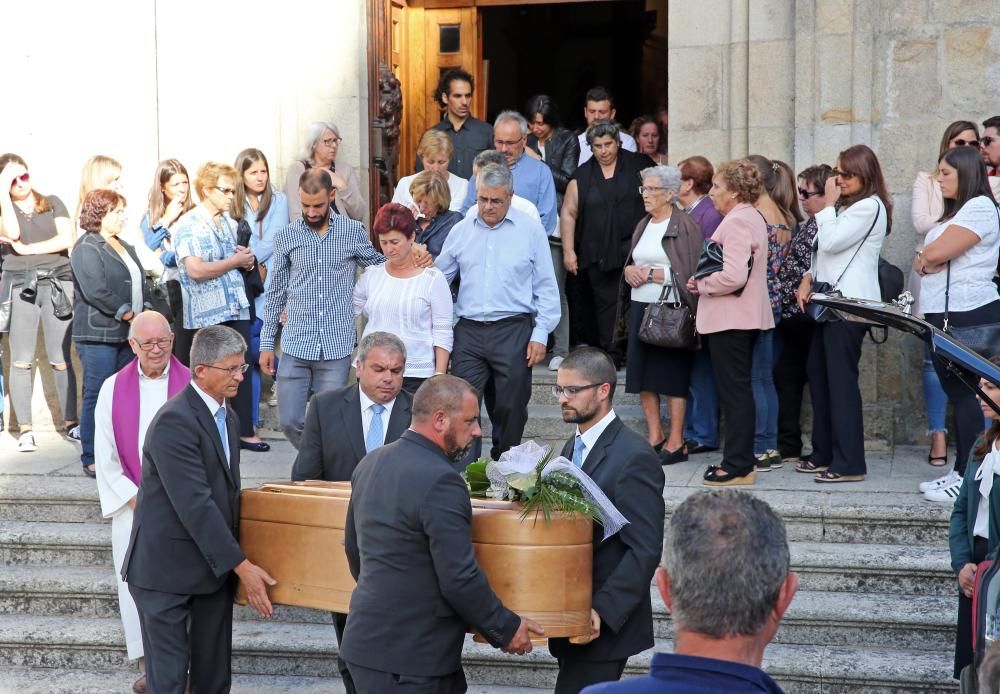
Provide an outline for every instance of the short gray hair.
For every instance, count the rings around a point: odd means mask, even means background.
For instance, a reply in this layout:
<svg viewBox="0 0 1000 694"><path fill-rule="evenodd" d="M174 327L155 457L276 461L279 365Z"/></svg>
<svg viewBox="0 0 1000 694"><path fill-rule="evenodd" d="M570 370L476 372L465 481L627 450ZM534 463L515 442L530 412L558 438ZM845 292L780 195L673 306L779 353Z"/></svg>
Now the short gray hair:
<svg viewBox="0 0 1000 694"><path fill-rule="evenodd" d="M694 493L678 506L670 519L664 545L664 560L673 599L672 618L678 628L717 638L735 635L750 636L759 633L776 604L781 587L789 572L790 559L784 524L767 503L745 492L736 490L715 490Z"/></svg>
<svg viewBox="0 0 1000 694"><path fill-rule="evenodd" d="M646 168L640 171L640 179L644 185L648 178L656 178L667 190L679 193L682 175L678 167L671 165L658 165Z"/></svg>
<svg viewBox="0 0 1000 694"><path fill-rule="evenodd" d="M376 331L364 336L360 341L357 354L357 362L364 363L370 351L375 348L384 348L391 352L398 353L402 356L405 362L406 354L406 349L402 340L395 335L384 331Z"/></svg>
<svg viewBox="0 0 1000 694"><path fill-rule="evenodd" d="M247 347L247 343L238 331L220 324L199 329L193 339L190 354L190 366L193 370L197 365L212 365L234 354L245 354Z"/></svg>
<svg viewBox="0 0 1000 694"><path fill-rule="evenodd" d="M506 159L504 154L494 149L487 149L477 154L473 161L473 166L477 171L490 164L496 164L506 166Z"/></svg>
<svg viewBox="0 0 1000 694"><path fill-rule="evenodd" d="M513 176L511 171L506 165L488 164L480 169L476 177L476 186L478 190L485 188L504 188L509 195L513 190Z"/></svg>
<svg viewBox="0 0 1000 694"><path fill-rule="evenodd" d="M593 123L587 130L585 135L587 144L592 147L594 140L600 137L610 137L620 144L621 140L620 134L621 130L620 126L611 120L600 120Z"/></svg>
<svg viewBox="0 0 1000 694"><path fill-rule="evenodd" d="M309 124L306 129L303 149L300 153L299 159L309 161L312 159L316 147L326 130L332 131L336 137L340 138L339 128L333 122L327 121L317 121Z"/></svg>
<svg viewBox="0 0 1000 694"><path fill-rule="evenodd" d="M512 110L507 110L501 112L494 121L494 129L498 127L503 123L507 121L515 121L518 123L520 131L520 135L523 139L527 133L528 129L528 124L526 120L519 112Z"/></svg>

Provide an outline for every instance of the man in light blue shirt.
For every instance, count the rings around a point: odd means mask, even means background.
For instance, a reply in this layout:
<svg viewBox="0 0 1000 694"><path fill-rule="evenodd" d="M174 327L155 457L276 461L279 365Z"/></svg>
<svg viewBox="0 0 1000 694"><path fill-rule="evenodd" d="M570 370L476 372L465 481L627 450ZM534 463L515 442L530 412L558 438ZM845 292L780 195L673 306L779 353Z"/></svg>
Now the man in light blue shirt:
<svg viewBox="0 0 1000 694"><path fill-rule="evenodd" d="M497 117L494 127L494 148L505 156L507 165L513 174L513 192L534 204L538 211L546 234L551 235L556 229L558 212L556 204L556 192L551 170L544 162L525 154L528 125L523 116L515 111L504 111ZM461 210L464 213L477 203L476 188L476 178L472 177Z"/></svg>
<svg viewBox="0 0 1000 694"><path fill-rule="evenodd" d="M436 262L449 281L460 273L461 283L455 309L459 318L454 330L454 345L451 358L451 373L465 379L483 395L493 429L492 457L496 460L502 452L519 443L527 420L527 406L531 392L531 367L544 359L548 334L556 327L560 317L559 296L545 232L542 225L510 207L514 188L513 174L505 166L492 164L483 167L477 176L477 214L460 222L452 229ZM476 440L471 456L480 457L481 441Z"/></svg>

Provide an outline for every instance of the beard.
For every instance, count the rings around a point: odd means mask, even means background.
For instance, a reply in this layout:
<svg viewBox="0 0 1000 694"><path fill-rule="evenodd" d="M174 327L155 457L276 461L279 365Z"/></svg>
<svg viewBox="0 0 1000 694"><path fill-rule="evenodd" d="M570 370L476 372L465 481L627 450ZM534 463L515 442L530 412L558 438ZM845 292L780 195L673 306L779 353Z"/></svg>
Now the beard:
<svg viewBox="0 0 1000 694"><path fill-rule="evenodd" d="M590 421L599 410L595 403L592 407L574 407L576 408L565 407L561 408L562 417L564 422L578 424Z"/></svg>
<svg viewBox="0 0 1000 694"><path fill-rule="evenodd" d="M452 462L456 463L461 461L468 454L472 447L474 439L470 439L468 443L464 446L459 446L456 435L453 430L449 430L444 436L445 452L446 457Z"/></svg>

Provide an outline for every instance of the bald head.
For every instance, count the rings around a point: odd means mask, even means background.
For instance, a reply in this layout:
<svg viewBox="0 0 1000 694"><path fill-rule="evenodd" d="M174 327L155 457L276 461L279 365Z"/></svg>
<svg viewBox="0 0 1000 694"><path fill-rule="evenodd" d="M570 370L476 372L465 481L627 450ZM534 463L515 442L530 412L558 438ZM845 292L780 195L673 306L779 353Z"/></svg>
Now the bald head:
<svg viewBox="0 0 1000 694"><path fill-rule="evenodd" d="M129 337L135 337L141 334L150 333L162 334L163 332L170 333L170 326L166 318L160 313L156 311L146 310L134 317L130 325Z"/></svg>
<svg viewBox="0 0 1000 694"><path fill-rule="evenodd" d="M129 333L129 344L139 361L140 367L145 375L152 378L158 378L164 371L169 363L173 341L173 335L170 325L163 315L155 311L147 310L137 315L131 322Z"/></svg>

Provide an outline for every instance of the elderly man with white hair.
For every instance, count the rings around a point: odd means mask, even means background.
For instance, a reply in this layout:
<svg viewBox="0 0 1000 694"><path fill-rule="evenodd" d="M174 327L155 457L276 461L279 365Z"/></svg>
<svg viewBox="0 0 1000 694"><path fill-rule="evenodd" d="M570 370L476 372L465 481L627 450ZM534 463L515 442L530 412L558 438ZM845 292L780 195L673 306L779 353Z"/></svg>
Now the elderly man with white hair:
<svg viewBox="0 0 1000 694"><path fill-rule="evenodd" d="M558 214L556 203L556 191L553 177L550 169L544 162L525 154L526 140L528 129L528 123L521 114L515 111L504 111L499 114L494 123L494 148L503 154L507 164L513 175L513 192L535 205L540 216L542 224L547 235L551 235L556 231ZM476 181L475 177L470 181L461 210L465 214L477 201Z"/></svg>
<svg viewBox="0 0 1000 694"><path fill-rule="evenodd" d="M154 310L140 313L130 324L128 343L137 357L103 383L99 393L95 410L95 461L97 485L103 516L112 519L112 548L116 574L122 563L131 533L133 516L141 475L141 452L147 428L155 415L166 401L185 387L190 382L190 372L177 358L172 356L173 334L166 319ZM128 659L133 660L144 657L139 618L134 602L124 581L117 576L119 607L125 633ZM132 687L139 694L147 690L144 673Z"/></svg>

